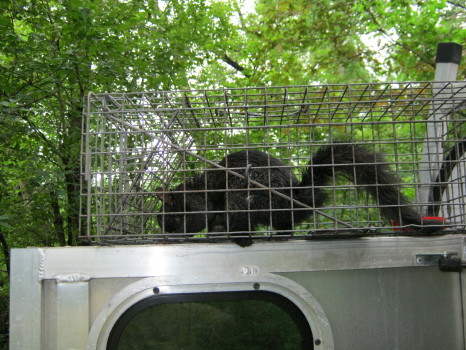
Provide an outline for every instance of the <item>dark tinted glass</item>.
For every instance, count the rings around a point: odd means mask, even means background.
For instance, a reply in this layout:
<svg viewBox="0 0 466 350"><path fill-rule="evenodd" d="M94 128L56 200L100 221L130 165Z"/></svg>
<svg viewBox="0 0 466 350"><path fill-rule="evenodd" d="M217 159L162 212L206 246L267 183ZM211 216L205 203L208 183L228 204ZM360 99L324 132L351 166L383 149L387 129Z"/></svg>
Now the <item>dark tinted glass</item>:
<svg viewBox="0 0 466 350"><path fill-rule="evenodd" d="M211 293L155 296L142 301L131 308L119 319L111 333L107 349L130 350L156 349L211 350L265 350L283 350L312 349L312 335L307 321L301 311L290 301L276 294L267 292L242 292L238 293Z"/></svg>

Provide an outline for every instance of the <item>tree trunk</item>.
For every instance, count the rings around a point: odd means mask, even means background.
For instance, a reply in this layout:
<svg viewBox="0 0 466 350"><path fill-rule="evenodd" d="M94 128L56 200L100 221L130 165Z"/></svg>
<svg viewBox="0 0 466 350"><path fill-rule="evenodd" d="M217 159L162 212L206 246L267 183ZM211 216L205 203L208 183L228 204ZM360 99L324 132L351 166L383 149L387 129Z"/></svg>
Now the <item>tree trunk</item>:
<svg viewBox="0 0 466 350"><path fill-rule="evenodd" d="M67 199L68 203L67 218L67 244L71 246L77 244L78 237L80 236L79 230L80 210L80 178L81 174L80 163L80 151L82 123L82 103L77 103L70 112L69 117L69 123L68 134L64 143L64 152L62 159L65 169L65 175Z"/></svg>
<svg viewBox="0 0 466 350"><path fill-rule="evenodd" d="M3 234L3 233L0 232L0 243L1 249L5 258L5 261L7 269L8 275L10 275L10 261L9 246Z"/></svg>
<svg viewBox="0 0 466 350"><path fill-rule="evenodd" d="M50 192L50 196L51 204L53 215L53 222L58 241L59 241L60 246L65 246L66 244L64 224L63 216L60 212L60 208L57 194L55 190L51 188Z"/></svg>
<svg viewBox="0 0 466 350"><path fill-rule="evenodd" d="M68 203L67 222L67 235L68 237L67 244L71 246L77 244L77 240L79 235L79 189L79 167L76 169L67 169L67 174L65 175L66 181L66 187Z"/></svg>

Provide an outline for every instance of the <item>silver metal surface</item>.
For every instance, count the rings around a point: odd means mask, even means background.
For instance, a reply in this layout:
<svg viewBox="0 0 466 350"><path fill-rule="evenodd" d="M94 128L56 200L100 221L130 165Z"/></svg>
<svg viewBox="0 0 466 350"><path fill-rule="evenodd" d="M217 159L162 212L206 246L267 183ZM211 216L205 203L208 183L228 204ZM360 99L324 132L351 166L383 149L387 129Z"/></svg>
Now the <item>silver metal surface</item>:
<svg viewBox="0 0 466 350"><path fill-rule="evenodd" d="M297 272L283 274L286 277L299 282L318 300L324 310L332 328L335 349L355 350L366 349L390 350L395 349L421 349L425 350L446 349L464 349L463 318L461 307L461 279L459 273L442 273L435 267L427 267L409 268L402 268L315 272Z"/></svg>
<svg viewBox="0 0 466 350"><path fill-rule="evenodd" d="M43 275L41 279L54 279L67 273L86 275L91 279L102 278L163 276L195 273L191 268L197 272L208 273L216 272L242 274L243 269L258 266L266 266L267 271L278 272L287 272L291 270L316 271L416 266L415 254L454 252L462 257L463 235L448 235L448 236L416 238L404 237L389 237L334 240L260 243L248 248L243 248L229 243L221 244L198 244L113 247L87 247L39 249L45 257Z"/></svg>
<svg viewBox="0 0 466 350"><path fill-rule="evenodd" d="M21 278L12 278L11 349L105 349L109 333L119 316L136 302L154 294L155 286L159 294L256 290L255 284L259 283L261 290L279 293L298 305L308 319L315 337L323 341L317 349L358 349L373 348L390 350L394 348L424 349L437 349L439 344L445 344L446 348L463 349L462 300L459 273L441 273L437 268L419 266L417 260L418 254L453 254L465 260L465 237L461 235L448 235L439 237L371 237L356 239L313 241L263 242L244 249L232 243L134 246L14 249L12 271Z"/></svg>
<svg viewBox="0 0 466 350"><path fill-rule="evenodd" d="M57 281L57 318L56 316L57 323L56 334L57 344L56 349L85 349L90 326L89 321L89 288L88 281L74 280L72 281Z"/></svg>
<svg viewBox="0 0 466 350"><path fill-rule="evenodd" d="M41 283L43 268L41 255L43 251L36 249L22 249L15 250L11 257L10 303L10 349L41 349L41 342L42 334L41 326L43 323L42 314L42 285Z"/></svg>
<svg viewBox="0 0 466 350"><path fill-rule="evenodd" d="M439 101L432 100L431 113L426 125L427 127L425 141L422 147L422 158L419 167L419 176L421 185L417 193L417 196L420 203L428 204L432 200L431 193L432 183L435 183L441 168L444 163L445 154L449 148L462 141L465 136L462 130L452 131L450 122L455 118L451 111L455 110L459 110L466 99L466 91L462 89L463 83L453 83L449 86L443 82L446 80L437 79L438 82L433 84L434 95ZM444 196L452 197L456 195L457 189L450 188L449 190L445 191ZM457 180L450 181L452 186L458 186L462 187L464 192L464 184ZM458 101L463 100L459 104L454 101L448 102L449 97L456 94ZM460 161L457 168L464 168L464 161ZM428 213L428 206L424 206L424 212ZM456 204L449 207L456 211ZM452 132L457 136L452 138ZM447 199L444 203L450 203Z"/></svg>
<svg viewBox="0 0 466 350"><path fill-rule="evenodd" d="M444 106L447 108L436 108L436 102L433 101L427 126L425 143L422 148L423 152L420 167L419 175L421 185L417 194L419 203L429 203L430 184L435 181L440 164L443 160L443 147L449 136L445 127L445 122L451 118L444 113L455 106ZM454 63L437 62L434 80L434 96L442 101L455 94L443 83L447 81L455 81L457 78L458 68L458 64Z"/></svg>

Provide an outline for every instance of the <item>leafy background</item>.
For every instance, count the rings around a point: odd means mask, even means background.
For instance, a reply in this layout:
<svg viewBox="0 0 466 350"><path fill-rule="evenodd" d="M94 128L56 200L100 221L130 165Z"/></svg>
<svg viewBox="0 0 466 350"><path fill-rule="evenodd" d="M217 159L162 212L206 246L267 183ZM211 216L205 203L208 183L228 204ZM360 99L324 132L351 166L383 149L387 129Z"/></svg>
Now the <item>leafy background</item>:
<svg viewBox="0 0 466 350"><path fill-rule="evenodd" d="M0 148L0 343L6 350L8 334L8 290L9 250L16 247L76 245L78 236L80 167L79 160L83 99L87 92L164 90L177 89L365 82L380 81L431 80L434 73L437 42L451 41L466 45L466 6L462 0L445 1L441 0L333 0L315 1L293 0L214 0L210 1L200 0L16 0L0 2ZM463 59L459 77L465 77L466 65Z"/></svg>

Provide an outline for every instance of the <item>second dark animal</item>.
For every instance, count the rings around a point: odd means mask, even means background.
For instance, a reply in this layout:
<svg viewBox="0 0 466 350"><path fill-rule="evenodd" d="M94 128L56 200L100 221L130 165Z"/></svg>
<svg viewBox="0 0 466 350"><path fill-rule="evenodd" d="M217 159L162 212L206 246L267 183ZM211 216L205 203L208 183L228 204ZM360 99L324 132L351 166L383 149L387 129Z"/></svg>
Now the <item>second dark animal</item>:
<svg viewBox="0 0 466 350"><path fill-rule="evenodd" d="M218 164L243 176L243 178L219 168L208 169L169 191L158 188L157 193L163 204L158 220L162 229L169 233L197 233L207 227L208 232L228 232L233 235L248 235L260 225L271 226L276 230L289 233L298 224L311 217L314 208L320 208L324 206L328 196L323 187L334 185L335 177L342 176L366 190L376 202L383 217L403 225L412 225L413 230L428 233L438 230L438 222L422 220L420 214L410 206L409 200L399 191L399 179L392 173L381 155L370 151L362 145L349 143L334 143L320 148L311 159L308 166L301 176L301 181L279 160L263 152L252 150L245 150L229 154ZM255 186L247 178L283 194L288 198L273 193L266 189ZM252 244L251 238L233 239L238 245L245 246ZM308 208L293 202L290 198L305 204Z"/></svg>

